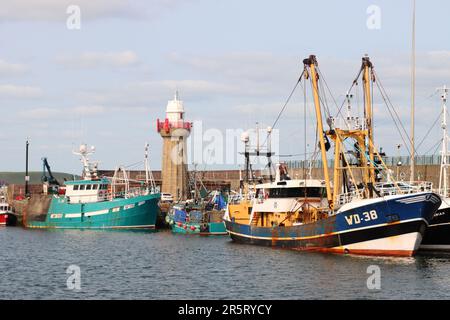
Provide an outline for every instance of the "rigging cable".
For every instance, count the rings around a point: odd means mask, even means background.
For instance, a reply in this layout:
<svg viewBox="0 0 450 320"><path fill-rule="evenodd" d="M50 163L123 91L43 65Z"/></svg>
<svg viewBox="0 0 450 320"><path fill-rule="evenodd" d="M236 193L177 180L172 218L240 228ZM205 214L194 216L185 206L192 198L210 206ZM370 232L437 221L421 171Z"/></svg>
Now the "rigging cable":
<svg viewBox="0 0 450 320"><path fill-rule="evenodd" d="M405 135L406 136L409 143L406 143L403 136L400 131L400 129L394 118L393 119L405 145L410 155L409 147L408 147L411 143L411 139L402 122L392 103L383 86L378 76L375 71L374 69L373 72L377 80L376 82L384 101L388 108L392 108L392 110L394 113L399 124ZM390 111L389 111L391 115L392 118L392 112ZM417 152L414 153L417 155Z"/></svg>
<svg viewBox="0 0 450 320"><path fill-rule="evenodd" d="M377 77L378 81L376 81L377 86L380 91L382 97L387 107L387 109L393 121L408 152L409 154L410 152L409 145L406 141L403 134L404 133L408 139L410 143L410 139L395 109L387 96L385 96L385 92L383 92L381 83ZM400 129L399 125L400 124L401 128ZM403 133L402 132L401 127L403 130ZM399 123L397 123L398 120Z"/></svg>
<svg viewBox="0 0 450 320"><path fill-rule="evenodd" d="M358 84L358 80L361 74L363 69L361 68L352 84L347 92L350 93L350 92L356 84L357 86ZM346 100L344 100L344 101L339 108L338 112L336 116L336 117L340 116L345 119L345 118L342 114L342 109L346 102ZM357 100L358 106L359 108L359 104Z"/></svg>
<svg viewBox="0 0 450 320"><path fill-rule="evenodd" d="M437 151L441 144L443 140L441 139L439 139L437 143L432 146L429 150L426 150L428 151L424 153L425 155L429 153L429 152L435 148L436 148L434 152L431 154L433 155L437 153Z"/></svg>
<svg viewBox="0 0 450 320"><path fill-rule="evenodd" d="M327 82L320 69L317 67L320 77L320 79L322 79L324 84L327 89L330 96L333 101L333 102L337 109L338 107L338 106L337 102L332 93L329 86L328 86ZM345 104L345 101L344 102Z"/></svg>
<svg viewBox="0 0 450 320"><path fill-rule="evenodd" d="M428 131L424 137L420 142L416 148L417 149L419 149L423 143L429 135L439 120L442 114L442 111L441 111L431 127L430 127Z"/></svg>
<svg viewBox="0 0 450 320"><path fill-rule="evenodd" d="M277 117L272 126L272 130L275 127L284 111L291 99L294 93L298 86L299 85L301 85L301 81L305 72L305 70L303 70L293 89L292 90L284 104ZM262 146L266 144L267 140L268 138L269 140L270 135L267 135L265 140Z"/></svg>
<svg viewBox="0 0 450 320"><path fill-rule="evenodd" d="M294 93L301 81L303 77L304 73L304 71L303 71L300 76L293 89L289 95L285 103L279 113L277 117L272 126L272 128L274 128L279 120L286 107L290 101ZM267 141L267 138L266 139Z"/></svg>

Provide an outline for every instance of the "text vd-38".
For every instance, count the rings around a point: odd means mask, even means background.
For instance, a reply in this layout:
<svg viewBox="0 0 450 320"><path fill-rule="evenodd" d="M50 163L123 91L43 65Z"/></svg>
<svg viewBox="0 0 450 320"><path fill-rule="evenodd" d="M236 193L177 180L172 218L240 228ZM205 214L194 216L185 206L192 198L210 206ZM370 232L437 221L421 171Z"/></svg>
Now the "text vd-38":
<svg viewBox="0 0 450 320"><path fill-rule="evenodd" d="M370 210L372 211L364 212L361 214L352 214L344 217L348 225L355 225L360 224L363 222L368 222L373 221L378 219L378 216L376 210Z"/></svg>

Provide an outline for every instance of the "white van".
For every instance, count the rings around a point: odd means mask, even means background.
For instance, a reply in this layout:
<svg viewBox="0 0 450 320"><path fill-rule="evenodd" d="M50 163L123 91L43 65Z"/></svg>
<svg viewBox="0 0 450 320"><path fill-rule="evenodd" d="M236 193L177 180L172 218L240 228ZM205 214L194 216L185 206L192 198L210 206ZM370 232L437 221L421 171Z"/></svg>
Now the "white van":
<svg viewBox="0 0 450 320"><path fill-rule="evenodd" d="M173 196L169 193L161 193L161 202L173 202Z"/></svg>

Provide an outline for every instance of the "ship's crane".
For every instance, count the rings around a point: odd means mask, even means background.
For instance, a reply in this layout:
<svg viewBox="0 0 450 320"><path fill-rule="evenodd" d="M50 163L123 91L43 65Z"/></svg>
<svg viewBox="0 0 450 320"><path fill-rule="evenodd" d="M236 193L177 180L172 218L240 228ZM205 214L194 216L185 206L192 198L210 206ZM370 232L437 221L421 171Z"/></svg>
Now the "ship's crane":
<svg viewBox="0 0 450 320"><path fill-rule="evenodd" d="M43 159L42 157L43 165L43 170L42 172L41 181L45 183L46 181L51 186L60 186L60 184L54 176L53 175L50 166L46 157L44 157Z"/></svg>

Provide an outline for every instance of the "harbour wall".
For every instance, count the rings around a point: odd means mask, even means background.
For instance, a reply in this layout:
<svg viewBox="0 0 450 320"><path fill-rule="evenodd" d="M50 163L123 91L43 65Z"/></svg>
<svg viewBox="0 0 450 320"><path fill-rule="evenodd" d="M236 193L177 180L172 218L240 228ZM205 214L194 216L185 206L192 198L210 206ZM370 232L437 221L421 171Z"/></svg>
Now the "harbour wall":
<svg viewBox="0 0 450 320"><path fill-rule="evenodd" d="M239 170L212 170L208 171L196 171L197 179L202 181L206 188L210 190L215 189L230 189L235 190L239 189L239 180L240 174ZM439 181L440 165L418 165L416 168L417 180L422 181L430 181L437 188ZM289 172L291 179L303 179L311 174L311 177L317 179L323 179L323 168L290 168ZM409 181L409 174L410 170L409 166L388 166L394 179ZM24 184L12 184L8 186L8 200L11 204L18 196L24 196ZM129 171L129 178L133 181L143 181L145 178L145 171ZM42 184L30 184L29 189L31 194L43 194L43 189ZM153 176L157 185L161 186L161 171L153 171ZM257 177L263 176L268 173L256 169L253 174ZM100 175L113 176L114 171L99 171ZM357 181L360 177L360 172L353 170L354 177ZM330 172L334 168L329 168Z"/></svg>

